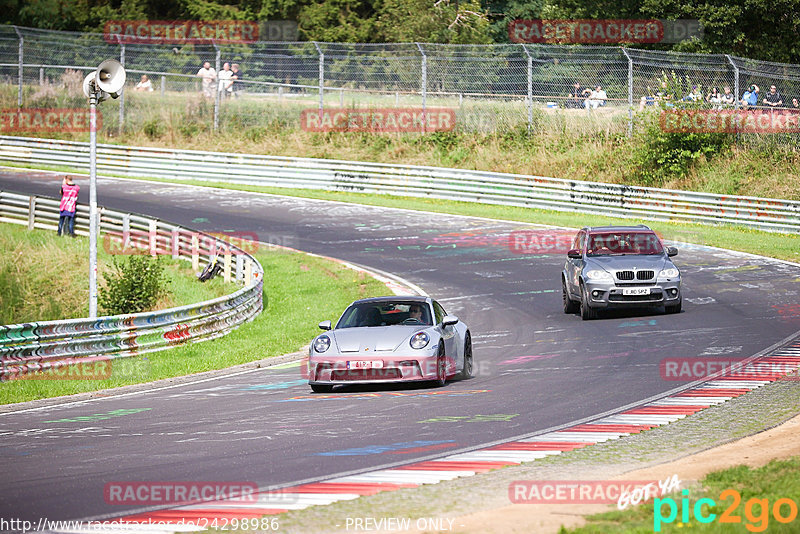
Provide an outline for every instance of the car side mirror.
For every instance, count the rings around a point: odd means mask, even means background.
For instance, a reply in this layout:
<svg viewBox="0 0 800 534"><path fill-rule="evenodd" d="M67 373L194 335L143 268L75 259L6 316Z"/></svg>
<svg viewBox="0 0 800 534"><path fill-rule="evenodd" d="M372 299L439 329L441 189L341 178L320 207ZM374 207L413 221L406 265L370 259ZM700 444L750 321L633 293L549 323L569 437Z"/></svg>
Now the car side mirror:
<svg viewBox="0 0 800 534"><path fill-rule="evenodd" d="M443 318L442 325L445 326L449 326L457 324L459 322L459 318L457 316L451 315L447 315Z"/></svg>
<svg viewBox="0 0 800 534"><path fill-rule="evenodd" d="M327 331L332 329L332 324L330 320L326 320L319 323L318 325L321 330L323 330Z"/></svg>
<svg viewBox="0 0 800 534"><path fill-rule="evenodd" d="M581 257L581 251L578 249L569 249L567 253L568 258L573 259L580 259Z"/></svg>
<svg viewBox="0 0 800 534"><path fill-rule="evenodd" d="M666 248L667 255L668 257L672 257L677 256L678 252L677 248L673 246L670 246Z"/></svg>

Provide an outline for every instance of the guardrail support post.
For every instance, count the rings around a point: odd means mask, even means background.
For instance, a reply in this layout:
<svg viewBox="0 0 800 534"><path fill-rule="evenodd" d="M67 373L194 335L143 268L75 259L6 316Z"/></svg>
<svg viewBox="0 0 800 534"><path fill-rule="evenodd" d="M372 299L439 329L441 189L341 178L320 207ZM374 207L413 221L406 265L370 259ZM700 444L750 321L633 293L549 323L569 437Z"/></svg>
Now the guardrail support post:
<svg viewBox="0 0 800 534"><path fill-rule="evenodd" d="M173 227L171 234L172 250L172 259L176 261L179 257L179 231L178 227Z"/></svg>
<svg viewBox="0 0 800 534"><path fill-rule="evenodd" d="M199 237L197 232L193 232L191 236L191 250L192 266L192 270L195 272L199 270Z"/></svg>
<svg viewBox="0 0 800 534"><path fill-rule="evenodd" d="M149 241L149 252L151 256L155 257L157 254L157 220L151 219L149 222L149 229L148 233Z"/></svg>
<svg viewBox="0 0 800 534"><path fill-rule="evenodd" d="M230 249L226 244L225 249L224 262L223 277L225 282L228 283L231 281L231 253Z"/></svg>
<svg viewBox="0 0 800 534"><path fill-rule="evenodd" d="M122 220L122 247L123 249L127 248L130 244L130 213L124 213Z"/></svg>
<svg viewBox="0 0 800 534"><path fill-rule="evenodd" d="M242 254L238 253L236 256L235 279L237 281L243 280L243 274L244 258Z"/></svg>
<svg viewBox="0 0 800 534"><path fill-rule="evenodd" d="M32 195L29 200L28 224L28 229L29 231L34 229L35 221L35 217L36 197Z"/></svg>
<svg viewBox="0 0 800 534"><path fill-rule="evenodd" d="M252 282L252 263L249 258L245 260L244 277L244 285L249 286Z"/></svg>
<svg viewBox="0 0 800 534"><path fill-rule="evenodd" d="M44 85L44 68L41 68L40 66L39 73L39 84L40 86Z"/></svg>
<svg viewBox="0 0 800 534"><path fill-rule="evenodd" d="M162 74L161 78L160 91L161 96L163 97L165 96L166 76Z"/></svg>

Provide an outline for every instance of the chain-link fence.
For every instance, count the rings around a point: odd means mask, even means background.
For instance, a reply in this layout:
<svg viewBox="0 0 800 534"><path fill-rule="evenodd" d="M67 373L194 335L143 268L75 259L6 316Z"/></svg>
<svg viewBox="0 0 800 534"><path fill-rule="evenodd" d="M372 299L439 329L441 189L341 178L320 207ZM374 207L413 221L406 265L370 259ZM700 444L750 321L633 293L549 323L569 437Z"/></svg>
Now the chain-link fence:
<svg viewBox="0 0 800 534"><path fill-rule="evenodd" d="M299 127L302 109L447 108L455 110L456 128L463 131L493 131L514 129L567 131L590 134L601 129L611 134L633 133L639 112L664 107L664 100L715 102L714 87L722 95L728 87L737 108L745 91L752 85L760 87L757 108L800 110L800 65L780 64L722 55L703 55L601 46L526 44L458 45L412 43L368 44L302 42L260 42L245 44L109 44L102 34L76 33L0 26L0 94L4 107L86 107L80 87L84 76L106 58L120 59L129 75L124 96L101 107L104 130L158 132L169 127L190 135L201 131L236 131L245 134L267 127ZM211 77L205 86L198 72L206 60L215 72L238 68L238 78L231 84ZM680 93L666 97L659 89L665 79L680 80ZM763 102L772 84L782 96L782 103L776 107ZM779 143L797 146L798 133L778 134ZM149 77L151 90L136 90L143 76Z"/></svg>

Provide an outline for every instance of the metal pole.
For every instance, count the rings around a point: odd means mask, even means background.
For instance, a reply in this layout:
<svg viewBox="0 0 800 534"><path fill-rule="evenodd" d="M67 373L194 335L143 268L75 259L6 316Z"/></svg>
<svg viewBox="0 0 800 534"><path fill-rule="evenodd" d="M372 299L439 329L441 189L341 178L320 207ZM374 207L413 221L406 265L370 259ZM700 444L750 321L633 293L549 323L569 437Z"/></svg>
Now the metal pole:
<svg viewBox="0 0 800 534"><path fill-rule="evenodd" d="M423 132L425 132L427 119L426 113L427 101L427 57L420 43L415 43L422 57L421 66L421 92L422 102Z"/></svg>
<svg viewBox="0 0 800 534"><path fill-rule="evenodd" d="M96 172L96 136L97 122L96 111L98 96L97 90L92 90L90 96L90 195L89 202L90 206L89 223L90 266L89 281L90 286L89 305L89 318L97 318L97 237L98 233L97 222Z"/></svg>
<svg viewBox="0 0 800 534"><path fill-rule="evenodd" d="M215 132L218 130L219 122L220 96L219 86L218 75L220 71L220 65L221 55L219 47L214 43L213 45L215 49L216 53L215 66L217 79L214 85L215 96L214 111L214 120L213 129Z"/></svg>
<svg viewBox="0 0 800 534"><path fill-rule="evenodd" d="M531 132L533 120L532 87L532 80L533 76L532 67L532 57L524 44L521 44L522 47L527 57L527 129L529 134Z"/></svg>
<svg viewBox="0 0 800 534"><path fill-rule="evenodd" d="M124 119L125 107L125 91L121 89L119 99L119 122L118 131L121 135L122 132ZM125 62L125 45L122 43L120 43L120 62L124 68Z"/></svg>
<svg viewBox="0 0 800 534"><path fill-rule="evenodd" d="M323 102L324 94L324 54L316 41L313 43L318 53L319 59L318 87L319 95L319 111L321 117L324 109L324 100Z"/></svg>
<svg viewBox="0 0 800 534"><path fill-rule="evenodd" d="M165 95L166 77L167 76L163 75L162 74L161 79L160 93L162 97Z"/></svg>
<svg viewBox="0 0 800 534"><path fill-rule="evenodd" d="M628 102L629 106L628 113L628 137L632 137L633 131L633 64L632 59L625 48L620 48L628 60Z"/></svg>
<svg viewBox="0 0 800 534"><path fill-rule="evenodd" d="M740 89L739 74L739 70L737 66L730 56L726 54L725 56L732 67L734 71L734 105L737 109L740 104L739 99Z"/></svg>
<svg viewBox="0 0 800 534"><path fill-rule="evenodd" d="M14 28L19 38L18 61L18 107L21 108L23 100L23 70L24 48L24 38L18 28L15 25Z"/></svg>

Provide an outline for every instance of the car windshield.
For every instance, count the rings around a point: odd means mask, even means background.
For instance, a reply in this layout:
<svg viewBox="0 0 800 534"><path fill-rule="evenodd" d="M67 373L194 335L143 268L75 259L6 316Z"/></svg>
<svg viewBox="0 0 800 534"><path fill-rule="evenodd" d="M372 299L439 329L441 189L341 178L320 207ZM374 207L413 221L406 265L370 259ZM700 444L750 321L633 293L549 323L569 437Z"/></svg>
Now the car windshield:
<svg viewBox="0 0 800 534"><path fill-rule="evenodd" d="M370 327L396 325L400 324L407 325L432 325L429 307L426 302L400 301L385 301L381 302L364 302L351 305L344 313L335 328Z"/></svg>
<svg viewBox="0 0 800 534"><path fill-rule="evenodd" d="M612 233L599 233L590 235L587 250L587 256L620 255L654 255L663 253L663 249L659 239L654 233L646 232L616 232Z"/></svg>

